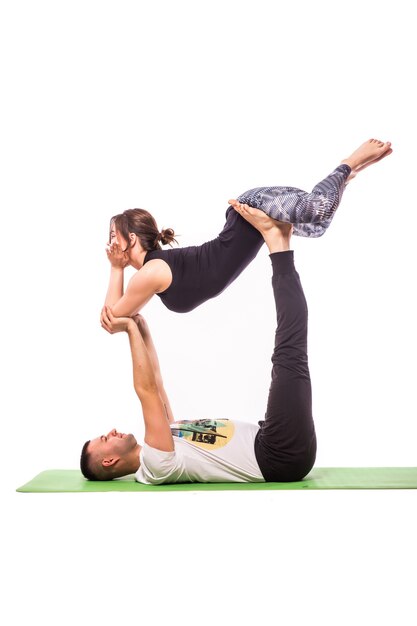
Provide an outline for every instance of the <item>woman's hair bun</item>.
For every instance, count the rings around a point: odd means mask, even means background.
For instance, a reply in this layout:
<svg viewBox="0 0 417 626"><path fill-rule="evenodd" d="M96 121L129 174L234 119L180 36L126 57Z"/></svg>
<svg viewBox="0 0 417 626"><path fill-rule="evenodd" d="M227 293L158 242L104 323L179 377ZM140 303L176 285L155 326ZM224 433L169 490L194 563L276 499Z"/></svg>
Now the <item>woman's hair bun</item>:
<svg viewBox="0 0 417 626"><path fill-rule="evenodd" d="M158 237L162 245L165 245L170 244L173 242L177 243L175 236L174 230L171 228L167 228L169 229L164 229L159 233L159 237Z"/></svg>

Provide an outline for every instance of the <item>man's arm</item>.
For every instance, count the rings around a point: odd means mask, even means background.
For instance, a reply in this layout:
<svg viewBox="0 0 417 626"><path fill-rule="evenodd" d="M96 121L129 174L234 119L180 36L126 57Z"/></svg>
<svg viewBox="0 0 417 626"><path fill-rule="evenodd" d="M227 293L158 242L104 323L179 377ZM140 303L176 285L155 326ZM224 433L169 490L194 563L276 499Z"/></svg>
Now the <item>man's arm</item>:
<svg viewBox="0 0 417 626"><path fill-rule="evenodd" d="M145 442L152 447L164 451L174 451L173 439L164 404L158 389L155 374L150 356L136 322L130 318L115 318L108 307L105 307L102 325L106 325L106 330L112 333L125 330L128 334L132 359L134 388L141 402L145 426Z"/></svg>
<svg viewBox="0 0 417 626"><path fill-rule="evenodd" d="M133 318L137 324L143 339L151 361L155 376L157 386L161 397L165 407L166 415L169 423L174 423L174 417L167 394L164 387L159 361L154 343L150 331L149 327L145 319L140 315L138 315Z"/></svg>

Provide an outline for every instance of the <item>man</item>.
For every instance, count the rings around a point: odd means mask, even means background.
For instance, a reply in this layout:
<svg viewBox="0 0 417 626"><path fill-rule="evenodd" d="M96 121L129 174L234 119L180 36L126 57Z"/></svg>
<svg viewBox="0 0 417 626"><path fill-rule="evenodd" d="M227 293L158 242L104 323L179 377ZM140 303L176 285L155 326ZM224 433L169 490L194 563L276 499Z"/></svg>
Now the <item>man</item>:
<svg viewBox="0 0 417 626"><path fill-rule="evenodd" d="M261 211L235 201L230 201L234 208L262 234L269 249L273 272L272 284L277 314L277 326L273 356L272 376L265 418L259 425L227 419L218 420L174 421L168 399L164 389L157 356L148 327L142 316L131 318L116 318L107 306L102 317L102 325L109 332L127 332L130 344L133 367L134 387L142 406L145 429L144 444L140 446L132 434L126 435L115 430L85 443L81 454L81 468L85 477L92 480L109 480L133 473L137 481L148 484L183 482L254 482L273 481L284 482L301 480L313 468L316 452L316 439L311 406L311 389L307 353L307 306L298 274L295 269L290 242L293 226L273 220Z"/></svg>

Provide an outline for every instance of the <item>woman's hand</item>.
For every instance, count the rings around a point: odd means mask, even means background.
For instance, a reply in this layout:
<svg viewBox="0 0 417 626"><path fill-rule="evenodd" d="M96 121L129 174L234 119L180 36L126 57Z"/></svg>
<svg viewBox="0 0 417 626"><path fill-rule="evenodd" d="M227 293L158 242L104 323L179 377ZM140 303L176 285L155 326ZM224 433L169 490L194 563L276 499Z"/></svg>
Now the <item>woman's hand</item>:
<svg viewBox="0 0 417 626"><path fill-rule="evenodd" d="M135 321L129 317L115 317L113 316L111 308L107 306L104 306L101 312L100 321L103 328L108 332L112 334L119 332L127 332L132 325L135 325Z"/></svg>
<svg viewBox="0 0 417 626"><path fill-rule="evenodd" d="M114 242L107 245L106 250L107 256L112 266L123 269L129 264L129 258L126 252L122 250L121 246L118 243Z"/></svg>

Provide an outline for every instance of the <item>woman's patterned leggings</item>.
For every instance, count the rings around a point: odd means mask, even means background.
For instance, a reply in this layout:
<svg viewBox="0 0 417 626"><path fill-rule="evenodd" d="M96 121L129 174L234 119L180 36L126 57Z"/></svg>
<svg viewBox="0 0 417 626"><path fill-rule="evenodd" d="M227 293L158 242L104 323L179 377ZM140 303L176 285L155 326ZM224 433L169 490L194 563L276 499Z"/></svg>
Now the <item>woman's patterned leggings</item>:
<svg viewBox="0 0 417 626"><path fill-rule="evenodd" d="M239 202L261 210L274 219L293 224L294 228L294 235L309 237L320 237L327 229L340 203L347 179L352 170L347 164L341 164L328 176L313 188L312 192L308 193L299 189L291 187L262 187L249 190L238 197Z"/></svg>

